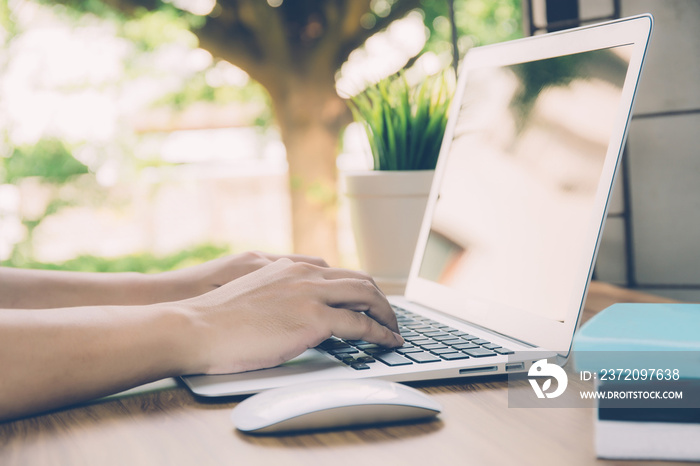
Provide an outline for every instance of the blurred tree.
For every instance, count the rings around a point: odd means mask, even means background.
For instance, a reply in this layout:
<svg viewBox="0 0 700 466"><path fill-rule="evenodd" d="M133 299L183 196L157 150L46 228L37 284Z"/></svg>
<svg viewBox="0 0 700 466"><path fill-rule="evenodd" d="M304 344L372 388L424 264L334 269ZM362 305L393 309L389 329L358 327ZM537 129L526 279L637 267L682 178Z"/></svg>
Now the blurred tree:
<svg viewBox="0 0 700 466"><path fill-rule="evenodd" d="M181 0L58 0L78 10L124 19L143 17L154 11L167 12L187 24L199 40L199 45L213 54L240 67L269 92L274 112L287 153L291 191L294 247L295 252L320 255L337 266L336 197L336 160L340 132L351 119L347 106L336 91L336 74L351 52L363 45L368 38L415 9L422 8L427 27L437 33L426 47L440 51L451 42L448 2L443 0L220 0L209 2ZM520 0L457 0L455 6L455 22L473 25L470 15L480 18L490 15L497 19L512 20ZM493 20L477 21L478 25L503 40L508 34L494 34L488 27ZM152 40L160 40L167 30L151 30ZM209 4L211 10L197 11L202 4ZM444 33L446 20L448 33Z"/></svg>
<svg viewBox="0 0 700 466"><path fill-rule="evenodd" d="M351 121L346 105L336 92L334 76L352 51L359 47L373 34L420 6L420 0L399 0L379 2L375 0L267 0L218 0L212 11L193 22L192 30L198 38L201 47L243 69L269 92L282 139L287 151L293 215L293 238L295 252L324 256L330 263L337 264L336 201L336 159L341 129ZM128 17L135 16L157 9L173 9L176 5L187 6L187 2L164 3L158 0L104 0L106 4ZM95 11L105 7L92 0L62 0L82 10Z"/></svg>
<svg viewBox="0 0 700 466"><path fill-rule="evenodd" d="M192 31L198 36L201 47L243 69L269 92L276 118L287 152L292 200L294 249L298 252L320 255L337 264L336 201L336 169L335 162L341 129L350 121L348 109L335 90L335 74L351 52L364 43L367 38L420 5L420 0L400 0L381 2L366 0L297 0L293 1L271 0L219 0L208 14L192 20ZM63 0L62 2L81 10L106 15L105 4L127 17L134 17L158 9L174 9L176 5L187 6L187 2L164 3L158 0L107 0L102 3L91 0Z"/></svg>

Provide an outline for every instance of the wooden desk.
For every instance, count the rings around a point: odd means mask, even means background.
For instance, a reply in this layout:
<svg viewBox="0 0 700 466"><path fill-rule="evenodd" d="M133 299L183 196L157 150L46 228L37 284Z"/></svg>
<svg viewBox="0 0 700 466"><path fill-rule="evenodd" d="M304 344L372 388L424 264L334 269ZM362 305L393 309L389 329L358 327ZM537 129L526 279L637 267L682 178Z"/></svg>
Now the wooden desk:
<svg viewBox="0 0 700 466"><path fill-rule="evenodd" d="M177 386L149 393L127 396L8 423L0 424L0 465L197 465L354 465L368 464L387 465L510 465L573 465L597 463L593 448L593 409L523 409L507 408L507 380L502 377L457 380L437 384L423 383L416 386L435 397L445 408L439 419L428 423L276 437L251 437L235 431L229 419L231 409L238 401L204 403L196 401L185 388ZM661 302L666 300L621 289L595 282L590 289L584 319L615 302Z"/></svg>

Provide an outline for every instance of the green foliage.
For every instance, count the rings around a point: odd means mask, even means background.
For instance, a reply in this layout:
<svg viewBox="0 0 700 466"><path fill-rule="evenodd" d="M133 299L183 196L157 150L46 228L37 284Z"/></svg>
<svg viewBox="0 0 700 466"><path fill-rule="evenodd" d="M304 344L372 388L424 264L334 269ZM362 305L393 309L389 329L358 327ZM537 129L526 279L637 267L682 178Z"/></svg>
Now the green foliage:
<svg viewBox="0 0 700 466"><path fill-rule="evenodd" d="M1 265L9 267L19 267L35 269L93 272L131 272L154 273L177 269L197 264L220 257L230 252L228 247L209 244L204 244L164 256L157 256L150 253L133 254L112 258L98 257L90 255L82 255L62 263L25 262L11 259Z"/></svg>
<svg viewBox="0 0 700 466"><path fill-rule="evenodd" d="M95 197L77 189L65 189L62 185L82 183L87 177L77 176L88 172L87 167L72 157L68 148L59 141L42 141L35 147L19 147L11 150L6 157L0 156L0 183L17 183L27 177L37 177L50 186L53 197L40 217L22 220L27 230L26 239L18 245L12 259L17 261L15 266L97 271L136 270L146 272L166 270L221 254L224 249L186 251L167 257L156 257L150 254L138 254L110 260L85 255L62 264L41 264L32 262L32 234L42 220L67 205L74 205L77 198L74 193L80 192L81 202ZM365 123L375 148L375 168L380 169L411 169L434 168L445 125L451 91L441 90L432 79L412 91L407 88L405 77L400 77L406 87L401 92L399 82L368 93L364 105L368 108L378 105L369 115L379 117L373 128L369 117ZM225 12L231 14L233 24L237 17L220 2L209 17L191 14L177 8L178 3L167 0L148 0L137 2L89 0L37 0L54 11L73 18L76 25L94 26L96 17L112 21L119 35L131 41L125 57L126 79L153 72L150 68L161 47L174 43L182 46L197 47L195 33L208 21ZM468 39L463 43L477 45L510 39L519 36L520 0L454 0L457 24L461 37ZM188 77L182 77L182 88L156 103L181 110L195 102L205 100L219 103L264 101L266 110L255 120L258 125L270 125L272 113L269 96L259 84L251 82L243 86L210 86L206 76L207 70L202 70ZM431 32L425 51L450 51L450 31L446 0L421 0L426 25ZM22 33L13 26L12 7L23 3L0 0L0 24L9 36ZM372 13L365 16L375 23L386 17L397 0L372 2ZM308 5L318 4L326 8L326 2L319 0L298 5L290 1L283 3L289 12L301 18ZM237 43L232 35L222 33L219 52ZM128 149L123 154L118 150L99 151L105 158L118 154L126 159L134 152ZM251 40L242 45L256 51L256 44ZM305 33L307 23L299 22L298 29ZM135 161L142 166L163 163ZM358 99L354 117L360 115L360 106ZM119 144L126 146L130 143L120 136ZM265 60L264 55L255 56L255 60ZM372 29L373 25L363 24L366 29ZM284 79L285 73L279 73L279 79Z"/></svg>
<svg viewBox="0 0 700 466"><path fill-rule="evenodd" d="M400 73L383 80L350 99L349 104L355 119L365 127L372 152L375 170L417 170L434 169L445 129L454 85L453 74L446 72L434 77L427 78L415 87L410 85L404 73Z"/></svg>
<svg viewBox="0 0 700 466"><path fill-rule="evenodd" d="M45 182L55 184L61 184L65 183L77 175L88 173L88 168L83 164L74 158L64 143L54 139L42 139L36 145L15 147L9 157L0 159L0 182L9 183L16 183L23 178L32 177L40 177Z"/></svg>
<svg viewBox="0 0 700 466"><path fill-rule="evenodd" d="M523 37L521 25L522 20L521 5L521 0L454 0L455 10L455 21L459 37L460 56L464 55L469 47L490 44ZM446 0L423 0L421 4L424 17L424 22L430 34L424 50L438 53L451 53L451 26L448 13Z"/></svg>
<svg viewBox="0 0 700 466"><path fill-rule="evenodd" d="M9 5L9 0L0 0L0 27L3 31L0 34L0 42L14 36L17 32L16 25L12 18L12 13L11 9Z"/></svg>
<svg viewBox="0 0 700 466"><path fill-rule="evenodd" d="M168 106L176 110L185 110L190 106L199 102L212 102L220 105L253 103L259 105L261 110L257 116L251 123L260 128L269 128L273 123L274 119L270 97L264 87L252 80L242 85L223 84L219 86L212 86L207 81L206 74L214 68L210 68L197 73L185 81L183 87L175 92L167 94L153 103L153 107Z"/></svg>
<svg viewBox="0 0 700 466"><path fill-rule="evenodd" d="M192 26L191 15L171 7L162 9L153 11L141 10L133 17L121 23L121 34L138 47L142 51L146 52L153 51L164 44L181 43L195 48L199 42L190 30Z"/></svg>
<svg viewBox="0 0 700 466"><path fill-rule="evenodd" d="M126 18L123 13L109 6L108 3L101 0L67 0L62 3L58 3L52 0L37 0L37 3L41 3L51 7L55 12L63 14L71 18L76 21L81 21L85 15L90 16L99 17L116 21L122 21Z"/></svg>

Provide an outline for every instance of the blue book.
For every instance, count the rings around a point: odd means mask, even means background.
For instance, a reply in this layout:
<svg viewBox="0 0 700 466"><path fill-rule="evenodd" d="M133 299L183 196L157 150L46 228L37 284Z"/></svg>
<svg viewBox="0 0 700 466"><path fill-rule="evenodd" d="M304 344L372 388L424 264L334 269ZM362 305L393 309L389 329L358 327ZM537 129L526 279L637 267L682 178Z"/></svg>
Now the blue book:
<svg viewBox="0 0 700 466"><path fill-rule="evenodd" d="M629 380L642 382L652 380L700 379L700 304L652 303L623 303L612 305L596 315L581 327L574 336L573 353L574 367L579 371L589 371L598 374L598 381L603 373L609 381ZM611 378L610 371L615 371Z"/></svg>

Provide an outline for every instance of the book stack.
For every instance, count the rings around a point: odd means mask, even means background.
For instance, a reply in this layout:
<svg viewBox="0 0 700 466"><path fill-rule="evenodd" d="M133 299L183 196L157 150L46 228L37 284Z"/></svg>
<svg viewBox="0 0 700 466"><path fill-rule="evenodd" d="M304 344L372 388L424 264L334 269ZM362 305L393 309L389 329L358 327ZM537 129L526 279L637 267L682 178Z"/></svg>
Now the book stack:
<svg viewBox="0 0 700 466"><path fill-rule="evenodd" d="M614 304L598 314L580 328L574 338L572 358L582 380L592 380L594 384L591 397L596 400L595 421L595 447L598 458L630 460L667 460L700 461L700 304L629 304Z"/></svg>

